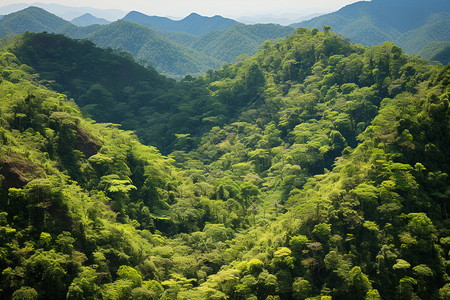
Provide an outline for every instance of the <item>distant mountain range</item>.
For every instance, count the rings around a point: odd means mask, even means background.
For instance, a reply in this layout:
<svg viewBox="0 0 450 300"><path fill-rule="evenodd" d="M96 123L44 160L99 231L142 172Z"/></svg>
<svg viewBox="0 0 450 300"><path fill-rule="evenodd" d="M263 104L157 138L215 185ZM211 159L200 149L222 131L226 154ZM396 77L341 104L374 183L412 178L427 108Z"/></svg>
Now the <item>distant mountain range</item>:
<svg viewBox="0 0 450 300"><path fill-rule="evenodd" d="M89 7L78 7L68 6L57 4L52 4L36 2L31 4L24 3L20 3L8 5L0 8L0 15L5 15L22 10L31 6L38 7L43 9L64 19L68 21L72 20L87 13L89 13L97 17L107 19L105 20L114 21L123 17L127 12L121 10L115 9L100 9Z"/></svg>
<svg viewBox="0 0 450 300"><path fill-rule="evenodd" d="M227 63L234 62L237 57L242 54L253 55L264 40L287 36L292 32L292 28L273 24L255 25L244 25L229 19L215 16L210 18L192 14L179 22L187 29L203 24L200 30L189 30L194 33L167 31L160 30L125 20L121 20L105 25L77 26L40 8L30 7L21 11L10 14L0 20L0 37L22 33L26 31L39 32L60 33L76 39L89 39L101 47L123 50L129 53L142 63L151 65L160 72L169 76L178 77L190 74L195 76L200 75L211 69L216 69ZM159 26L168 30L180 25L175 21L168 22L168 18L159 18L171 26L165 27ZM92 16L85 16L81 21L90 22L99 20ZM154 20L155 18L140 14L141 18ZM194 35L202 31L206 33L200 35Z"/></svg>
<svg viewBox="0 0 450 300"><path fill-rule="evenodd" d="M310 20L289 25L293 27L320 28L324 24L332 27L334 31L347 37L352 41L367 46L377 45L386 41L393 42L404 49L406 53L414 55L421 54L423 58L432 59L436 54L436 42L443 42L450 41L450 2L446 0L373 0L369 2L365 1L353 3L335 12L317 17ZM445 52L446 43L438 43L442 46L440 50ZM425 50L429 48L435 49L433 53ZM448 62L448 57L441 62Z"/></svg>
<svg viewBox="0 0 450 300"><path fill-rule="evenodd" d="M91 13L86 13L73 19L71 23L39 7L31 7L0 17L0 37L22 33L26 31L58 33L77 39L89 39L101 47L116 49L128 52L141 63L151 65L159 72L175 78L181 78L188 74L197 76L228 63L234 62L242 54L254 55L264 41L287 36L297 27L321 28L322 24L331 26L333 30L347 37L354 42L369 46L383 43L384 41L393 42L403 48L407 54L419 55L427 60L437 60L446 65L450 59L450 10L446 0L431 0L424 3L418 0L374 0L370 2L359 2L349 5L334 13L321 16L289 26L269 24L245 25L234 20L219 16L207 17L193 13L178 22L164 17L150 16L134 11L129 13L121 20L108 24L107 19Z"/></svg>
<svg viewBox="0 0 450 300"><path fill-rule="evenodd" d="M239 23L237 21L219 16L209 17L202 16L198 14L193 13L181 20L177 21L165 17L149 16L136 11L132 11L126 15L123 19L153 28L159 29L165 31L182 32L199 35L213 31L226 29Z"/></svg>
<svg viewBox="0 0 450 300"><path fill-rule="evenodd" d="M300 15L296 14L276 15L272 14L258 15L246 16L236 17L236 21L246 24L250 25L259 24L266 24L270 23L283 25L284 26L288 26L289 24L296 23L303 21L308 20L313 18L324 14L324 12L320 13L311 11L307 11Z"/></svg>

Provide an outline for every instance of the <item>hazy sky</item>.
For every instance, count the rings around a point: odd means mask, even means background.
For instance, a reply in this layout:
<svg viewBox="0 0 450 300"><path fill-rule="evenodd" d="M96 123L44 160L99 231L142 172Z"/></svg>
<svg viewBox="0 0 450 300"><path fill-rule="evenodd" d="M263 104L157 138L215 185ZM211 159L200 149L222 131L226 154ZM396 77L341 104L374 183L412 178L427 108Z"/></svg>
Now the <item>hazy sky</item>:
<svg viewBox="0 0 450 300"><path fill-rule="evenodd" d="M16 4L22 2L33 3L31 2L52 3L78 7L83 6L107 9L120 9L125 11L136 10L151 15L182 17L192 12L196 12L200 14L210 16L218 14L225 16L240 16L264 14L269 14L280 15L284 14L293 16L297 14L302 15L318 12L329 12L334 11L345 5L356 2L355 0L125 0L56 0L45 0L31 1L9 0L0 0L0 6L5 6L9 4Z"/></svg>

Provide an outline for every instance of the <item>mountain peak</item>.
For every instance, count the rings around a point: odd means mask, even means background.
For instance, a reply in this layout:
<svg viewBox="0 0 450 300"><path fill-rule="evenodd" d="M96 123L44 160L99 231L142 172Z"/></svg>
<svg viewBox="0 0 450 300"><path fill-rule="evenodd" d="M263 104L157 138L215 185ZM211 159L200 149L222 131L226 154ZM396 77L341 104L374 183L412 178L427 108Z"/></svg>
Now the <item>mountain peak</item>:
<svg viewBox="0 0 450 300"><path fill-rule="evenodd" d="M50 14L49 12L39 7L35 6L30 6L22 10L18 11L17 12L17 13L22 12L38 12Z"/></svg>
<svg viewBox="0 0 450 300"><path fill-rule="evenodd" d="M74 26L69 22L41 8L35 6L31 6L21 10L4 16L1 20L2 26L7 26L3 28L10 28L5 32L0 32L0 35L13 34L19 34L25 31L36 32L43 32L41 31L54 32L58 29L68 25L68 24Z"/></svg>
<svg viewBox="0 0 450 300"><path fill-rule="evenodd" d="M185 17L183 20L187 19L198 18L208 18L208 17L200 15L200 14L193 12L192 13Z"/></svg>
<svg viewBox="0 0 450 300"><path fill-rule="evenodd" d="M140 16L144 15L142 16L148 16L138 11L133 11L135 10L131 11L128 13L127 14L124 18L128 16L136 15Z"/></svg>
<svg viewBox="0 0 450 300"><path fill-rule="evenodd" d="M86 13L74 19L70 22L78 26L87 26L96 24L105 25L111 23L111 22L105 19L101 18L99 18L89 13Z"/></svg>

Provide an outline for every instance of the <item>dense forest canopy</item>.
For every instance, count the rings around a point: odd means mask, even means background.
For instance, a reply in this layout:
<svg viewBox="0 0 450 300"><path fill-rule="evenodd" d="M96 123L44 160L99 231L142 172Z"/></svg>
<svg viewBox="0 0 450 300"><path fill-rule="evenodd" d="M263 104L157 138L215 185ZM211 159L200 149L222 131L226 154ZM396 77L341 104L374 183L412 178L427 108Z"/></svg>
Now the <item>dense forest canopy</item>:
<svg viewBox="0 0 450 300"><path fill-rule="evenodd" d="M450 69L405 55L391 42L369 48L351 44L324 25L323 30L299 28L286 39L264 43L257 54L197 78L188 75L179 83L159 75L152 69L139 66L126 55L96 48L90 42L70 40L62 36L29 33L2 41L0 59L0 242L1 297L16 299L436 299L449 299L450 224L448 218L450 151Z"/></svg>

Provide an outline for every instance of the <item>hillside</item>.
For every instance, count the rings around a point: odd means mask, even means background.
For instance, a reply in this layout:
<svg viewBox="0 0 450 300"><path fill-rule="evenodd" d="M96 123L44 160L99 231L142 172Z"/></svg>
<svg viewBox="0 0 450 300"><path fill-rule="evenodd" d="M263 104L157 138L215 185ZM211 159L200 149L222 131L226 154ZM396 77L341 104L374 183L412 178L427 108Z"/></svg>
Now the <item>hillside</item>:
<svg viewBox="0 0 450 300"><path fill-rule="evenodd" d="M293 32L293 28L272 24L260 24L256 25L236 25L225 30L206 33L195 38L190 38L182 39L178 36L171 37L181 44L186 45L211 57L230 63L235 62L236 58L243 54L254 55L263 42L271 39L275 39L287 36Z"/></svg>
<svg viewBox="0 0 450 300"><path fill-rule="evenodd" d="M419 56L431 61L440 61L445 65L449 64L450 62L450 42L434 42L429 44L419 52L418 53Z"/></svg>
<svg viewBox="0 0 450 300"><path fill-rule="evenodd" d="M189 89L187 84L176 82L158 74L154 69L145 67L133 61L130 55L125 53L118 55L112 51L96 48L92 42L86 41L77 42L62 36L54 36L46 34L34 34L30 33L24 35L22 45L13 52L22 61L37 70L43 79L48 81L49 86L74 98L85 114L89 115L98 121L105 122L121 123L125 129L138 131L143 142L157 146L163 152L167 153L168 147L176 143L176 134L191 134L198 138L200 133L209 130L214 122L203 123L200 117L192 118L186 113L196 111L201 114L213 109L211 102L205 102L203 95L208 94L206 90L192 86L192 93ZM186 103L184 108L179 107L182 102ZM59 49L57 54L53 49Z"/></svg>
<svg viewBox="0 0 450 300"><path fill-rule="evenodd" d="M450 8L448 12L443 12L430 15L422 26L415 29L407 32L402 35L398 38L398 44L409 50L412 53L417 54L421 50L433 43L440 42L450 42Z"/></svg>
<svg viewBox="0 0 450 300"><path fill-rule="evenodd" d="M155 16L149 16L136 11L132 11L126 15L123 19L156 29L172 32L182 32L197 35L201 35L212 31L216 31L226 29L237 24L237 21L219 16L208 17L193 13L189 15L181 20L172 20L168 18Z"/></svg>
<svg viewBox="0 0 450 300"><path fill-rule="evenodd" d="M160 72L170 75L183 75L190 74L198 76L211 69L215 69L221 66L223 62L210 57L197 51L174 42L164 37L157 32L144 26L131 22L120 20L84 36L100 47L118 49L128 52L139 61L146 65L154 66Z"/></svg>
<svg viewBox="0 0 450 300"><path fill-rule="evenodd" d="M128 264L133 264L159 243L155 239L152 243L148 238L165 239L161 235L149 233L157 228L167 228L169 211L164 190L167 183L172 182L176 187L176 171L167 158L161 156L156 149L141 145L132 133L119 130L112 124L96 124L82 118L78 107L64 95L56 93L39 84L32 69L22 64L10 53L2 51L0 58L0 93L1 97L0 124L0 240L2 279L0 285L0 294L2 299L52 299L97 297L103 293L103 298L117 298L119 293L113 285L105 286L117 274L134 270ZM147 295L160 295L163 288L157 280L148 280ZM117 284L127 283L125 289L141 286L142 281L122 281ZM139 224L128 217L141 215L145 221ZM100 292L99 286L104 286L104 292ZM152 262L147 259L143 266Z"/></svg>
<svg viewBox="0 0 450 300"><path fill-rule="evenodd" d="M434 0L425 2L418 0L411 1L401 0L390 1L384 0L375 0L357 2L346 6L336 12L321 16L305 21L290 25L294 27L320 28L324 24L331 27L337 32L347 37L354 42L367 46L371 46L380 44L386 41L393 42L403 48L407 54L416 54L430 43L437 41L450 41L449 21L450 7L447 1L443 0Z"/></svg>

